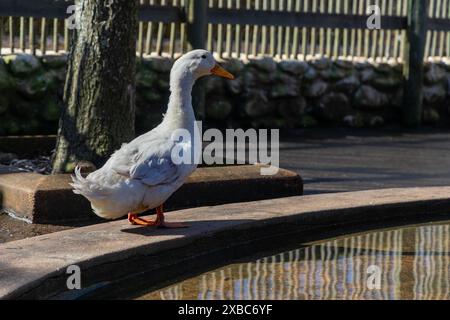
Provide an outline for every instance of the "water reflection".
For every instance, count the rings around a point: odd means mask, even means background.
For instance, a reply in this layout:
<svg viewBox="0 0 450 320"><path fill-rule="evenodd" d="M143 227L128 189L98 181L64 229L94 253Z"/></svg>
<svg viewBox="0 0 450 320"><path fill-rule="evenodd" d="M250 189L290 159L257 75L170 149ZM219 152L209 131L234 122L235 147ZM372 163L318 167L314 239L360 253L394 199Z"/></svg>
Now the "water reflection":
<svg viewBox="0 0 450 320"><path fill-rule="evenodd" d="M337 239L308 246L295 250L285 252L246 263L235 264L195 277L161 290L144 295L138 299L309 299L368 299L372 300L389 299L450 299L450 293L450 247L450 224L437 224L374 232ZM370 289L368 284L376 284L375 278L381 286ZM379 274L367 268L375 265L375 271L380 270Z"/></svg>

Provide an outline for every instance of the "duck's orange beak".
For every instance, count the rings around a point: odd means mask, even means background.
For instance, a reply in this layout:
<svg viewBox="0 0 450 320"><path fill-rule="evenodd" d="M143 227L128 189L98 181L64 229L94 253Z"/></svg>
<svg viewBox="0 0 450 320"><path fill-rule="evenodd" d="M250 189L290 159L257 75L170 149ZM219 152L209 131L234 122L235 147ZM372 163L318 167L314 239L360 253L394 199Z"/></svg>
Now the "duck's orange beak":
<svg viewBox="0 0 450 320"><path fill-rule="evenodd" d="M217 63L216 64L212 70L211 68L211 73L218 76L233 80L235 78L232 74L227 71Z"/></svg>

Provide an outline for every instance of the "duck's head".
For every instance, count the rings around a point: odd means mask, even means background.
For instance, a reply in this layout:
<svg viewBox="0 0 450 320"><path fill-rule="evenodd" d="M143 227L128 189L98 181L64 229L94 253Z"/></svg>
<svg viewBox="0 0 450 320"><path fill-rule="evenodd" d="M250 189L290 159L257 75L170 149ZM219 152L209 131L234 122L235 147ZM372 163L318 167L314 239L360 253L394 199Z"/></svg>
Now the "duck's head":
<svg viewBox="0 0 450 320"><path fill-rule="evenodd" d="M229 79L234 79L233 75L227 71L216 62L212 54L208 51L199 49L200 50L194 50L187 53L178 59L174 64L171 74L171 78L179 78L185 75L193 76L192 77L194 81L201 77L209 75L215 75Z"/></svg>

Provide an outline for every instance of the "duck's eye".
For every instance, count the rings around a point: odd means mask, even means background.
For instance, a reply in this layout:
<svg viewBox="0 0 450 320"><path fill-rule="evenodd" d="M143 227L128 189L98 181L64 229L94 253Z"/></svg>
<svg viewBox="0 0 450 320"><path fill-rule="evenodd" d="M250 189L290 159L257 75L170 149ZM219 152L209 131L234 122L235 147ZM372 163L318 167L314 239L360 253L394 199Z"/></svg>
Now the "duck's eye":
<svg viewBox="0 0 450 320"><path fill-rule="evenodd" d="M207 58L206 55L202 55L201 58L206 59Z"/></svg>

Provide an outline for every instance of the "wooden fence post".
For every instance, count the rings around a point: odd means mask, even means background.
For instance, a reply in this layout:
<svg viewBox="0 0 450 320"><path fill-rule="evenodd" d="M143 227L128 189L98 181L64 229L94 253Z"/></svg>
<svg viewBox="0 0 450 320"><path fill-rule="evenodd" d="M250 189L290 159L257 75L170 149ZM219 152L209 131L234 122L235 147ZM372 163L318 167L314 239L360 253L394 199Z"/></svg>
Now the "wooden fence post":
<svg viewBox="0 0 450 320"><path fill-rule="evenodd" d="M421 123L422 117L423 99L424 55L426 33L427 29L426 26L428 3L426 0L408 0L408 14L407 19L408 23L407 30L407 37L405 47L405 54L404 69L405 83L403 103L403 120L405 125L413 127L418 127Z"/></svg>
<svg viewBox="0 0 450 320"><path fill-rule="evenodd" d="M188 0L187 17L188 21L187 26L187 38L189 46L189 50L198 49L204 49L206 41L207 21L207 1L203 0ZM193 105L195 109L198 120L203 120L205 117L205 86L204 79L199 79L193 89L192 95L193 99Z"/></svg>

